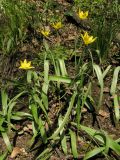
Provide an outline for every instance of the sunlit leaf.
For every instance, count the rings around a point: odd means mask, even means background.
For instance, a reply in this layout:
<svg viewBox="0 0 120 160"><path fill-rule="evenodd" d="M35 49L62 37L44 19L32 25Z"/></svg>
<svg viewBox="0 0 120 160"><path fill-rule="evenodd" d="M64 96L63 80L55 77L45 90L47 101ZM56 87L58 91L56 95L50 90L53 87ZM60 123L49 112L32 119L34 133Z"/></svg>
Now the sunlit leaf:
<svg viewBox="0 0 120 160"><path fill-rule="evenodd" d="M71 139L71 145L72 151L74 158L78 158L77 145L77 140L75 132L74 132L71 130L69 130L70 135Z"/></svg>
<svg viewBox="0 0 120 160"><path fill-rule="evenodd" d="M99 66L95 64L93 66L95 70L99 83L102 88L103 86L103 77L102 72Z"/></svg>
<svg viewBox="0 0 120 160"><path fill-rule="evenodd" d="M67 154L67 141L66 137L64 133L64 126L62 130L61 128L60 134L61 142L61 146L64 153ZM58 120L59 126L62 124L63 119L61 115L60 115Z"/></svg>
<svg viewBox="0 0 120 160"><path fill-rule="evenodd" d="M118 80L118 74L120 70L120 66L119 66L115 68L112 81L110 92L112 96L113 95L116 93L117 82Z"/></svg>
<svg viewBox="0 0 120 160"><path fill-rule="evenodd" d="M114 100L114 108L116 121L119 122L120 116L120 106L118 101L118 97L115 93L113 100Z"/></svg>
<svg viewBox="0 0 120 160"><path fill-rule="evenodd" d="M4 114L5 116L7 113L8 103L7 105L8 101L8 96L5 90L1 90L1 94L2 102L2 106Z"/></svg>
<svg viewBox="0 0 120 160"><path fill-rule="evenodd" d="M44 63L44 81L42 89L42 93L41 96L46 109L47 111L48 107L48 99L47 95L49 84L48 73L49 75L49 64L48 60L45 60Z"/></svg>
<svg viewBox="0 0 120 160"><path fill-rule="evenodd" d="M5 143L9 152L12 152L12 146L7 135L7 133L3 132L1 133Z"/></svg>
<svg viewBox="0 0 120 160"><path fill-rule="evenodd" d="M83 160L86 160L93 157L98 154L102 152L103 150L104 152L105 147L99 147L97 148L96 148L92 150L85 154L85 156Z"/></svg>
<svg viewBox="0 0 120 160"><path fill-rule="evenodd" d="M67 76L68 75L67 72L65 65L65 63L63 59L59 59L58 61L59 61L60 68L62 75L63 76Z"/></svg>

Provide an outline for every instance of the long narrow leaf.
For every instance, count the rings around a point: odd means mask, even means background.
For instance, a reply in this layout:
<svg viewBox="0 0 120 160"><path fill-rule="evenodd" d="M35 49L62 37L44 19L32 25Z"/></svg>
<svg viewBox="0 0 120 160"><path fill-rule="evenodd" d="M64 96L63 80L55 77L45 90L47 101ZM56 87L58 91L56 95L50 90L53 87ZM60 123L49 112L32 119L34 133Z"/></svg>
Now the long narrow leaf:
<svg viewBox="0 0 120 160"><path fill-rule="evenodd" d="M2 106L4 115L8 114L7 113L8 103L7 105L8 100L8 96L5 90L1 90L1 94L2 102Z"/></svg>
<svg viewBox="0 0 120 160"><path fill-rule="evenodd" d="M47 95L49 83L48 75L49 73L49 64L48 60L45 60L44 63L44 81L42 89L42 93L41 96L46 109L47 111L48 107L48 99Z"/></svg>
<svg viewBox="0 0 120 160"><path fill-rule="evenodd" d="M32 113L34 119L37 124L38 121L38 116L37 105L35 104L31 104L30 106Z"/></svg>
<svg viewBox="0 0 120 160"><path fill-rule="evenodd" d="M100 132L94 129L81 125L80 124L81 129L88 133L90 136L94 137L100 141L100 142L104 143L104 141L102 137L97 134L95 137L96 132L97 133L101 133Z"/></svg>
<svg viewBox="0 0 120 160"><path fill-rule="evenodd" d="M78 158L77 145L76 145L77 143L76 136L75 132L71 131L73 130L69 130L70 135L71 139L71 145L72 151L74 158Z"/></svg>
<svg viewBox="0 0 120 160"><path fill-rule="evenodd" d="M12 148L11 144L7 135L7 133L3 132L1 133L5 143L9 152L12 152Z"/></svg>
<svg viewBox="0 0 120 160"><path fill-rule="evenodd" d="M114 98L114 108L116 121L119 122L120 116L120 106L118 101L118 97L115 93Z"/></svg>
<svg viewBox="0 0 120 160"><path fill-rule="evenodd" d="M103 80L104 78L110 69L111 67L111 65L109 65L105 70L103 73Z"/></svg>
<svg viewBox="0 0 120 160"><path fill-rule="evenodd" d="M0 160L6 160L8 152L7 150L6 152L5 152L1 155L0 156Z"/></svg>
<svg viewBox="0 0 120 160"><path fill-rule="evenodd" d="M99 83L102 88L103 88L103 77L102 72L99 66L95 64L94 63L93 67L95 70Z"/></svg>
<svg viewBox="0 0 120 160"><path fill-rule="evenodd" d="M49 136L49 139L54 139L60 132L63 128L67 122L69 118L70 113L74 104L75 98L77 94L78 93L74 92L71 99L69 106L67 110L67 113L66 113L64 118L61 124L58 128L53 134L50 138Z"/></svg>
<svg viewBox="0 0 120 160"><path fill-rule="evenodd" d="M28 70L27 75L27 82L30 84L32 81L32 71L30 70Z"/></svg>
<svg viewBox="0 0 120 160"><path fill-rule="evenodd" d="M40 117L39 118L38 123L40 131L41 136L44 143L47 143L47 137L46 133L45 128L42 121Z"/></svg>
<svg viewBox="0 0 120 160"><path fill-rule="evenodd" d="M105 147L100 147L93 149L93 150L88 152L85 156L83 160L86 160L90 158L95 156L96 155L102 152L103 150L104 152ZM95 158L93 158L93 159L94 159Z"/></svg>
<svg viewBox="0 0 120 160"><path fill-rule="evenodd" d="M64 153L67 154L67 140L65 135L63 131L64 131L64 126L62 130L61 128L60 134L61 142L61 146ZM59 126L61 125L63 120L61 114L58 120Z"/></svg>
<svg viewBox="0 0 120 160"><path fill-rule="evenodd" d="M117 143L120 143L115 141L109 136L108 135L109 139L109 148L111 148L113 150L120 156L120 144Z"/></svg>
<svg viewBox="0 0 120 160"><path fill-rule="evenodd" d="M118 66L114 71L112 82L112 83L110 91L111 95L114 95L116 92L117 83L118 79L118 74L120 70L120 66Z"/></svg>
<svg viewBox="0 0 120 160"><path fill-rule="evenodd" d="M71 79L67 77L57 76L49 76L49 80L52 81L54 81L64 83L71 83L72 80Z"/></svg>
<svg viewBox="0 0 120 160"><path fill-rule="evenodd" d="M43 104L42 103L42 99L41 101L37 94L34 94L33 97L35 102L38 103L39 106L45 114L47 117L47 113L45 108Z"/></svg>
<svg viewBox="0 0 120 160"><path fill-rule="evenodd" d="M63 76L67 76L68 75L67 72L65 65L65 63L63 59L59 59L58 61L59 61L60 68L62 75Z"/></svg>
<svg viewBox="0 0 120 160"><path fill-rule="evenodd" d="M9 132L10 130L11 124L10 123L12 114L12 110L15 105L16 105L16 102L11 102L13 103L10 103L8 110L7 117L8 129Z"/></svg>

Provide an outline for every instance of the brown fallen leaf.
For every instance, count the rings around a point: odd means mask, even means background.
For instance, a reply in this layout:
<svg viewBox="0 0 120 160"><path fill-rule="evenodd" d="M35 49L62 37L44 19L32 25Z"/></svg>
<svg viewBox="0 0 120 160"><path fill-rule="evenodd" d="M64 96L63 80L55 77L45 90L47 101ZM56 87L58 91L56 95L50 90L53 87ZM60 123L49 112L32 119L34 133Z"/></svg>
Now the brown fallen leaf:
<svg viewBox="0 0 120 160"><path fill-rule="evenodd" d="M100 110L99 113L99 115L105 118L108 118L109 117L109 113L105 112L107 111Z"/></svg>
<svg viewBox="0 0 120 160"><path fill-rule="evenodd" d="M27 124L27 126L24 126L23 129L24 132L31 132L32 130L32 124Z"/></svg>
<svg viewBox="0 0 120 160"><path fill-rule="evenodd" d="M19 154L21 153L21 148L17 147L14 147L12 153L11 152L10 158L14 158Z"/></svg>
<svg viewBox="0 0 120 160"><path fill-rule="evenodd" d="M107 93L111 92L110 91L109 87L104 87L103 92Z"/></svg>
<svg viewBox="0 0 120 160"><path fill-rule="evenodd" d="M16 147L14 147L12 153L11 152L10 158L15 158L18 154L22 154L27 155L27 153L24 148Z"/></svg>
<svg viewBox="0 0 120 160"><path fill-rule="evenodd" d="M82 113L86 113L87 111L87 109L86 108L82 108Z"/></svg>
<svg viewBox="0 0 120 160"><path fill-rule="evenodd" d="M32 124L27 124L28 129L31 130L33 129Z"/></svg>

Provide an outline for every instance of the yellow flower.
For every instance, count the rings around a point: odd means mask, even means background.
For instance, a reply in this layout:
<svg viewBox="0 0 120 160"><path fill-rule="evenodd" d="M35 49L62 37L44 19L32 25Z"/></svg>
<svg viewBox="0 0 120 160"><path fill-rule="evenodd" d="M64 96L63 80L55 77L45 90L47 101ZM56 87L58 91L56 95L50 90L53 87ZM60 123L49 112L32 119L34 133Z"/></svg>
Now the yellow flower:
<svg viewBox="0 0 120 160"><path fill-rule="evenodd" d="M42 35L45 35L43 36L48 37L50 33L50 30L48 29L44 30L41 31Z"/></svg>
<svg viewBox="0 0 120 160"><path fill-rule="evenodd" d="M61 22L57 22L52 24L53 28L57 29L56 30L61 28L62 27L62 23Z"/></svg>
<svg viewBox="0 0 120 160"><path fill-rule="evenodd" d="M88 11L84 12L79 9L78 15L80 19L83 19L81 20L87 19L88 15Z"/></svg>
<svg viewBox="0 0 120 160"><path fill-rule="evenodd" d="M31 61L27 62L26 58L22 63L22 61L20 62L21 64L19 68L19 69L23 69L27 70L35 67L31 66Z"/></svg>
<svg viewBox="0 0 120 160"><path fill-rule="evenodd" d="M93 38L93 36L91 36L87 33L89 32L84 32L84 36L82 33L81 36L85 44L86 45L87 45L94 42L95 41L97 37Z"/></svg>

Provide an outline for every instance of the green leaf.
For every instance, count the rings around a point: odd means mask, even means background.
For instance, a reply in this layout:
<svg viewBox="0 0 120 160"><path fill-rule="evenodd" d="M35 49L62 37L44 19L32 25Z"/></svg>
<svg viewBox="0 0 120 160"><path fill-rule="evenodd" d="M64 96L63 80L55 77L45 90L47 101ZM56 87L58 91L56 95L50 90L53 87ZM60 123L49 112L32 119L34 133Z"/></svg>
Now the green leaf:
<svg viewBox="0 0 120 160"><path fill-rule="evenodd" d="M100 133L100 132L96 130L89 127L88 127L81 125L80 124L80 128L86 132L91 136L94 137L104 144L104 142L103 137L102 137L95 133Z"/></svg>
<svg viewBox="0 0 120 160"><path fill-rule="evenodd" d="M118 97L115 93L114 98L114 108L116 121L119 122L120 116L120 106L118 101Z"/></svg>
<svg viewBox="0 0 120 160"><path fill-rule="evenodd" d="M16 102L11 102L13 103L10 103L8 110L7 117L8 129L9 132L10 130L11 124L10 124L12 112L13 107L16 105Z"/></svg>
<svg viewBox="0 0 120 160"><path fill-rule="evenodd" d="M69 106L67 110L67 113L65 115L63 120L61 124L53 134L50 138L49 136L49 139L55 139L56 137L60 132L63 128L67 122L69 118L70 113L74 104L75 98L77 94L78 93L74 92L71 98L71 100Z"/></svg>
<svg viewBox="0 0 120 160"><path fill-rule="evenodd" d="M35 82L38 80L38 76L36 72L31 70L28 70L27 73L27 81L30 85L32 82L33 79Z"/></svg>
<svg viewBox="0 0 120 160"><path fill-rule="evenodd" d="M1 116L0 117L0 132L4 132L5 130L5 129L2 125L5 120L6 119Z"/></svg>
<svg viewBox="0 0 120 160"><path fill-rule="evenodd" d="M63 150L64 154L68 155L67 154L67 139L65 135L61 136L63 137L61 141L61 146Z"/></svg>
<svg viewBox="0 0 120 160"><path fill-rule="evenodd" d="M38 123L37 123L39 126L40 132L42 139L44 143L47 143L47 137L44 125L43 126L43 122L39 116Z"/></svg>
<svg viewBox="0 0 120 160"><path fill-rule="evenodd" d="M46 60L44 62L44 81L42 89L42 95L41 93L42 100L45 106L46 110L48 110L48 99L47 95L49 84L48 73L49 75L49 62L50 61Z"/></svg>
<svg viewBox="0 0 120 160"><path fill-rule="evenodd" d="M47 113L45 108L43 104L42 103L42 99L41 101L37 94L35 94L34 93L33 98L36 103L38 103L39 106L45 114L47 117Z"/></svg>
<svg viewBox="0 0 120 160"><path fill-rule="evenodd" d="M27 81L30 85L32 81L32 72L34 71L28 70L27 75Z"/></svg>
<svg viewBox="0 0 120 160"><path fill-rule="evenodd" d="M3 132L1 132L3 138L9 152L12 152L12 148L11 144L7 135L7 133Z"/></svg>
<svg viewBox="0 0 120 160"><path fill-rule="evenodd" d="M10 38L7 43L7 48L6 49L8 53L9 53L13 45L13 38Z"/></svg>
<svg viewBox="0 0 120 160"><path fill-rule="evenodd" d="M109 65L105 70L105 72L104 70L102 77L103 75L103 80L104 78L110 69L111 67L111 65Z"/></svg>
<svg viewBox="0 0 120 160"><path fill-rule="evenodd" d="M15 111L11 117L11 119L18 120L22 120L24 118L32 119L32 115L28 113L22 112L17 111L16 113Z"/></svg>
<svg viewBox="0 0 120 160"><path fill-rule="evenodd" d="M71 79L67 77L57 76L49 76L49 80L52 81L54 81L64 83L71 83L73 81Z"/></svg>
<svg viewBox="0 0 120 160"><path fill-rule="evenodd" d="M102 72L99 66L95 64L94 63L93 68L94 68L97 75L98 80L101 87L103 88L103 77Z"/></svg>
<svg viewBox="0 0 120 160"><path fill-rule="evenodd" d="M87 153L86 154L83 160L86 160L93 157L98 154L102 152L103 150L104 152L105 147L100 147L96 148L91 151L90 151Z"/></svg>
<svg viewBox="0 0 120 160"><path fill-rule="evenodd" d="M65 63L63 59L58 59L60 67L61 72L63 77L68 75L67 72L65 65Z"/></svg>
<svg viewBox="0 0 120 160"><path fill-rule="evenodd" d="M120 154L120 145L115 141L108 135L106 133L103 135L104 134L100 132L95 130L88 127L87 127L80 125L82 130L86 131L88 134L94 138L95 138L101 142L104 146L107 151L108 151L108 147L115 151L119 156Z"/></svg>
<svg viewBox="0 0 120 160"><path fill-rule="evenodd" d="M77 143L75 131L74 133L73 131L69 129L69 131L71 139L71 145L72 151L74 158L78 158L77 145L76 146Z"/></svg>
<svg viewBox="0 0 120 160"><path fill-rule="evenodd" d="M119 156L120 154L120 144L119 144L109 136L108 135L109 139L109 148L110 148L115 151Z"/></svg>
<svg viewBox="0 0 120 160"><path fill-rule="evenodd" d="M67 154L67 141L66 137L64 133L64 126L62 130L61 128L60 134L61 142L61 146L64 153L65 154ZM61 115L60 115L58 120L59 126L62 124L63 119Z"/></svg>
<svg viewBox="0 0 120 160"><path fill-rule="evenodd" d="M38 112L37 105L35 104L30 104L31 111L36 123L38 122Z"/></svg>
<svg viewBox="0 0 120 160"><path fill-rule="evenodd" d="M14 97L14 98L9 101L8 106L12 105L10 104L16 101L19 97L28 92L26 91L22 91L24 92L21 92Z"/></svg>
<svg viewBox="0 0 120 160"><path fill-rule="evenodd" d="M118 74L120 70L120 66L119 66L115 68L112 81L110 92L112 96L113 95L116 93L117 82L118 80Z"/></svg>
<svg viewBox="0 0 120 160"><path fill-rule="evenodd" d="M5 152L1 155L0 156L0 160L6 160L8 152L7 150L6 152Z"/></svg>
<svg viewBox="0 0 120 160"><path fill-rule="evenodd" d="M50 156L52 151L52 147L48 147L35 159L38 160L44 160L42 159L47 160L45 159L44 159L46 155Z"/></svg>
<svg viewBox="0 0 120 160"><path fill-rule="evenodd" d="M5 90L1 90L1 94L2 102L2 106L4 114L4 116L7 115L7 110L8 106L7 102L8 104L8 96Z"/></svg>

